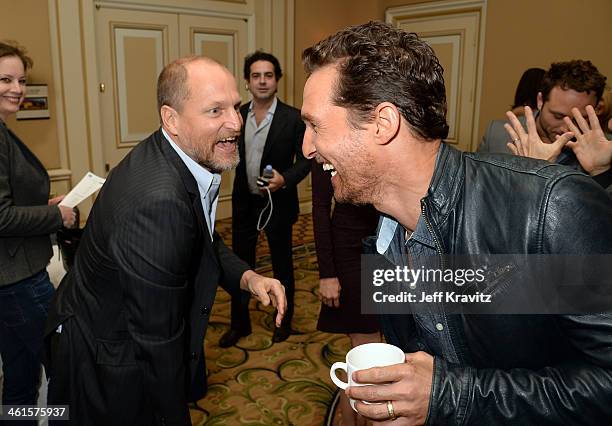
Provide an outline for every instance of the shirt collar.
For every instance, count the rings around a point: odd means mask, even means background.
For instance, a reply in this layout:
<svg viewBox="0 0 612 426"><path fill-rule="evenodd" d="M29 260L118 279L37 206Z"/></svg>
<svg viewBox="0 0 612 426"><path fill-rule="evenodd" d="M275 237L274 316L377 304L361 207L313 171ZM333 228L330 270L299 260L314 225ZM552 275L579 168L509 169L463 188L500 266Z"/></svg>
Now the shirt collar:
<svg viewBox="0 0 612 426"><path fill-rule="evenodd" d="M212 173L199 164L190 157L177 145L162 127L162 132L164 136L179 156L196 180L200 192L200 196L203 197L207 196L210 189L213 183L220 184L221 176L220 174Z"/></svg>
<svg viewBox="0 0 612 426"><path fill-rule="evenodd" d="M273 101L267 112L267 115L269 115L273 116L277 107L278 102L278 98L275 96ZM249 104L249 108L248 111L249 115L254 114L253 110L254 106L254 102L252 100Z"/></svg>
<svg viewBox="0 0 612 426"><path fill-rule="evenodd" d="M398 230L403 231L403 227L400 227L398 222L394 219L388 216L381 216L378 227L376 245L377 252L382 255L387 252L391 243L394 239ZM433 239L422 215L418 219L417 225L415 230L409 238L409 241L419 243L435 249L435 243ZM400 236L404 242L406 242L403 236Z"/></svg>

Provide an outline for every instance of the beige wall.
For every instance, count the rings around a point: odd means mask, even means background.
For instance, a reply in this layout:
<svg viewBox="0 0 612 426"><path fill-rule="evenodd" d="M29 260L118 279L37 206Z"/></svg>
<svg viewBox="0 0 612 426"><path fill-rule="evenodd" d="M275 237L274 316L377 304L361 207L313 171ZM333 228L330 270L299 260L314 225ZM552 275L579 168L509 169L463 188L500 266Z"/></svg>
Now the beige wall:
<svg viewBox="0 0 612 426"><path fill-rule="evenodd" d="M28 77L28 83L47 84L50 109L50 119L32 120L22 120L18 121L12 116L6 124L15 132L43 163L47 169L61 168L59 146L57 130L57 116L55 100L55 91L52 68L49 35L49 19L48 4L46 0L19 0L11 3L10 8L4 7L4 12L0 14L0 40L14 40L27 49L29 56L34 60L34 66Z"/></svg>
<svg viewBox="0 0 612 426"><path fill-rule="evenodd" d="M487 7L485 53L480 119L480 136L482 136L488 122L493 119L504 118L504 113L512 102L516 85L523 71L530 67L548 68L551 62L578 59L591 60L608 79L609 83L612 76L612 57L609 46L612 39L612 26L609 21L612 16L612 3L608 0L590 0L579 2L571 0L551 0L541 1L519 0L508 1L490 0Z"/></svg>
<svg viewBox="0 0 612 426"><path fill-rule="evenodd" d="M295 53L294 62L295 66L294 105L300 109L303 97L303 88L306 78L301 61L301 55L304 49L324 38L347 26L362 23L374 19L381 19L377 14L377 2L369 0L295 0Z"/></svg>

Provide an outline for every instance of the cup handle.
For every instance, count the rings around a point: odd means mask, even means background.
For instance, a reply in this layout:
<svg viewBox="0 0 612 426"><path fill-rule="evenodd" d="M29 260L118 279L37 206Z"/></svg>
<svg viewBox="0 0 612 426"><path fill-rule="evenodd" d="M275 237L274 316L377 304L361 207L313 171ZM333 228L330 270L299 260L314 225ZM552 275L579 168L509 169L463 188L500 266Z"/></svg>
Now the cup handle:
<svg viewBox="0 0 612 426"><path fill-rule="evenodd" d="M347 364L343 362L335 362L332 366L330 370L330 376L335 385L344 390L348 387L348 383L342 381L337 377L336 372L337 369L341 369L348 373L347 370Z"/></svg>

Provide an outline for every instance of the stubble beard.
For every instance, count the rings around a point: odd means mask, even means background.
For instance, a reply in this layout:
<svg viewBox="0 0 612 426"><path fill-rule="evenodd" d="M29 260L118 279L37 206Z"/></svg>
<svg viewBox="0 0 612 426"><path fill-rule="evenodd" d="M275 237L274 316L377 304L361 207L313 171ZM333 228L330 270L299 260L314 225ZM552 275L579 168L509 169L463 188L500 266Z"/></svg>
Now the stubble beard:
<svg viewBox="0 0 612 426"><path fill-rule="evenodd" d="M224 153L221 152L216 155L215 150L215 141L211 146L209 141L189 146L189 150L188 155L201 166L213 173L219 174L225 171L229 171L235 168L239 162L239 154L237 146L235 147L234 152L231 157L223 158L215 158L218 157L223 157Z"/></svg>
<svg viewBox="0 0 612 426"><path fill-rule="evenodd" d="M364 147L364 142L359 138L354 136L346 138L342 145L345 153L345 164L351 165L343 170L338 170L338 184L334 185L334 196L337 201L359 205L372 204L378 200L380 192L378 188L380 179L376 175L373 169L375 165L373 159L367 152Z"/></svg>
<svg viewBox="0 0 612 426"><path fill-rule="evenodd" d="M209 170L210 172L219 174L223 172L233 170L237 166L239 162L239 158L238 149L236 148L232 157L228 158L222 160L215 158L214 147L211 153L209 151L209 155L205 157L203 156L199 157L199 160L196 160L201 166Z"/></svg>
<svg viewBox="0 0 612 426"><path fill-rule="evenodd" d="M266 95L260 95L257 91L253 91L252 94L253 98L256 103L265 103L271 100L275 97L276 93L276 91L271 92Z"/></svg>
<svg viewBox="0 0 612 426"><path fill-rule="evenodd" d="M542 142L548 144L553 143L556 139L556 133L549 133L548 127L544 127L544 124L541 119L542 113L540 113L535 120L536 124L536 130Z"/></svg>

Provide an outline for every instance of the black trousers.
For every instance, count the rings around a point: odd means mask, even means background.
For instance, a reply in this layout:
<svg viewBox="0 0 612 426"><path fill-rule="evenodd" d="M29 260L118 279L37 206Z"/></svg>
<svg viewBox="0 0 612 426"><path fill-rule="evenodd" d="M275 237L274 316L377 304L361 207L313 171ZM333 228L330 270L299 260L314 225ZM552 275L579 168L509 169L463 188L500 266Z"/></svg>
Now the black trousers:
<svg viewBox="0 0 612 426"><path fill-rule="evenodd" d="M293 316L295 287L292 252L292 229L295 219L283 217L282 206L275 206L272 217L264 230L268 241L272 261L273 275L285 286L288 308L282 324L283 327L289 327ZM232 223L232 247L234 252L252 268L255 269L256 247L259 234L257 230L257 222L260 213L267 203L267 199L258 195L250 195L241 199L238 205L234 205ZM246 334L252 331L248 308L251 293L244 291L240 291L240 296L232 294L231 307L231 328ZM267 211L262 219L263 224L265 221Z"/></svg>

